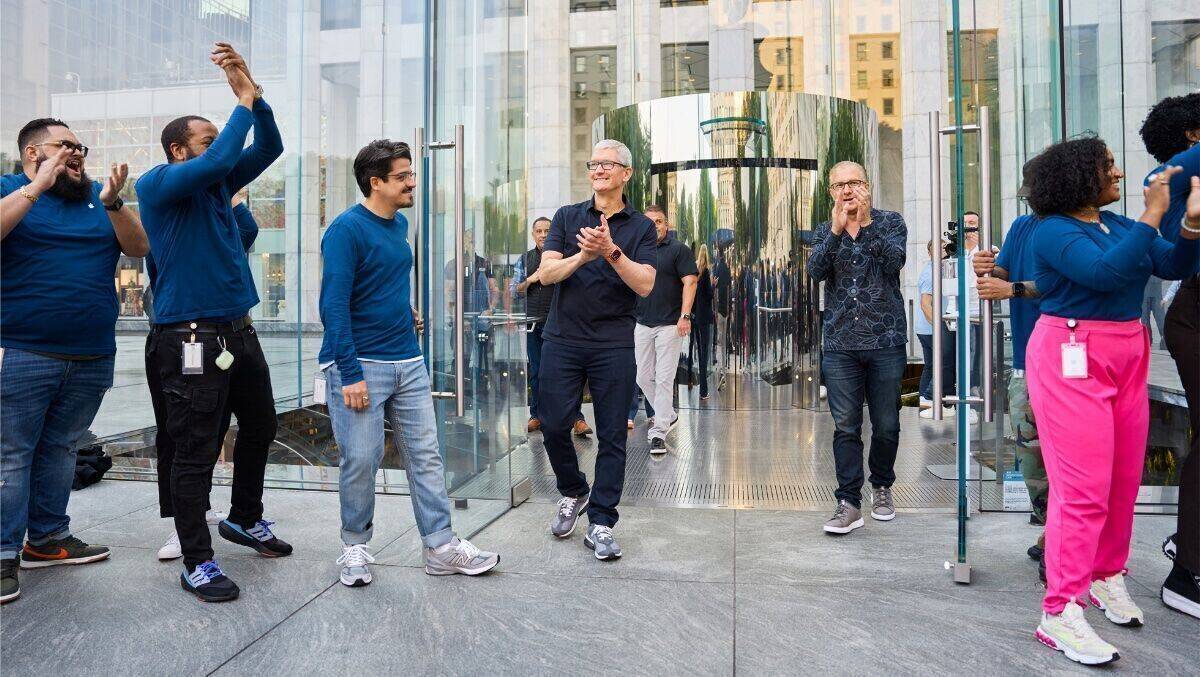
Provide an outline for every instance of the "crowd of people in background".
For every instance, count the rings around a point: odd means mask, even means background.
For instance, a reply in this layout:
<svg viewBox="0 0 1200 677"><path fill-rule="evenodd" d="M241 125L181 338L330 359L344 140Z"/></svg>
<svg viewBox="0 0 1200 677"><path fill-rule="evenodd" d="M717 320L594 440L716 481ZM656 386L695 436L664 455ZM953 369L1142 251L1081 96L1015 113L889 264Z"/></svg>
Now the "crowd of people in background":
<svg viewBox="0 0 1200 677"><path fill-rule="evenodd" d="M83 171L88 149L59 119L33 119L18 135L23 171L3 176L2 431L3 602L20 596L18 569L99 562L111 551L72 535L67 510L77 444L113 381L117 305L111 277L120 255L145 257L154 300L144 362L156 423L160 515L173 523L159 558L182 561L180 587L205 602L233 601L241 589L215 560L209 526L222 538L273 559L293 553L264 514L264 474L277 423L269 369L249 312L259 301L246 259L259 229L239 194L284 152L274 115L244 60L228 43L216 43L211 56L238 101L222 129L200 116L180 116L161 130L165 161L137 178L138 213L122 203L129 168L114 164L102 184ZM1162 101L1140 129L1147 149L1161 164L1144 179L1144 208L1135 219L1106 208L1121 200L1123 174L1106 142L1091 135L1055 143L1025 164L1019 195L1032 212L1013 221L999 250L979 250L980 215L966 212L957 245L970 262L966 317L934 315L956 307L957 280L942 280L940 304L934 297L934 257L947 257L947 241L928 241L918 281L920 304L913 323L925 363L918 392L922 419L944 406L971 409L980 384L980 303L1010 301L1013 360L1004 385L1016 455L1042 535L1029 549L1046 587L1036 638L1081 664L1104 664L1120 655L1086 620L1088 605L1122 627L1146 622L1126 584L1132 527L1149 431L1148 374L1153 326L1178 367L1190 411L1191 448L1181 469L1178 532L1163 545L1174 566L1160 590L1164 605L1200 617L1200 93ZM711 395L709 366L724 346L715 327L728 326L754 350L758 322L727 325L732 297L758 302L760 292L786 295L790 281L779 266L744 267L737 277L707 242L683 243L663 206L630 204L625 191L635 160L623 142L603 139L585 164L593 196L531 223L532 248L518 258L508 293L525 301L529 433L540 432L561 495L549 525L554 538L570 540L582 515L589 521L581 542L601 561L623 556L616 537L630 432L643 395L650 453L659 457L679 419L674 400L684 346L703 401ZM404 461L427 573L479 575L496 568L501 557L460 538L453 530L430 380L420 340L426 320L413 309L410 282L414 261L407 218L418 182L408 145L385 139L368 143L352 165L363 200L333 219L323 236L320 311L324 332L313 396L327 407L338 447L342 550L336 560L342 584L356 588L372 582L375 477L384 458L386 421ZM909 326L900 282L910 236L902 214L875 206L866 168L843 160L827 170L833 213L812 234L806 265L811 280L824 282L821 369L832 419L837 503L823 531L842 536L864 527L862 489L869 482L870 517L881 523L897 518L893 496ZM488 262L468 243L464 316L483 332L502 295ZM237 421L230 510L216 511L211 503L212 474L233 416ZM970 331L969 391L955 392L955 338ZM582 471L573 438L595 433L597 456L591 480ZM934 399L934 335L942 339L942 402ZM471 370L488 369L488 352L472 347L461 357ZM862 432L864 405L872 423L865 471ZM590 395L595 431L583 417L585 390Z"/></svg>

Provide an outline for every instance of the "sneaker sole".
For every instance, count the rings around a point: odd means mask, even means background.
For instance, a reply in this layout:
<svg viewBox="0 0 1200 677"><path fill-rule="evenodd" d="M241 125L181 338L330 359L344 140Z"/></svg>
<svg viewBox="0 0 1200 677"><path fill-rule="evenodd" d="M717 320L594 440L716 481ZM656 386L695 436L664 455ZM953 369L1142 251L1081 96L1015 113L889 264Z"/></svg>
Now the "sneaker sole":
<svg viewBox="0 0 1200 677"><path fill-rule="evenodd" d="M434 568L426 563L425 571L428 575L435 576L461 575L476 576L486 573L498 566L500 559L499 554L495 561L485 566L474 569L448 569Z"/></svg>
<svg viewBox="0 0 1200 677"><path fill-rule="evenodd" d="M825 532L836 534L846 534L864 526L866 522L861 518L860 518L846 527L833 527L826 525L823 528Z"/></svg>
<svg viewBox="0 0 1200 677"><path fill-rule="evenodd" d="M176 552L168 553L165 555L160 551L157 555L157 559L160 561L171 561L182 557L182 552Z"/></svg>
<svg viewBox="0 0 1200 677"><path fill-rule="evenodd" d="M653 456L660 456L668 453L668 449L665 447L661 448L657 448L651 447L648 452Z"/></svg>
<svg viewBox="0 0 1200 677"><path fill-rule="evenodd" d="M347 587L364 587L368 585L372 582L372 578L370 574L368 574L364 577L348 577L344 575L340 575L340 582Z"/></svg>
<svg viewBox="0 0 1200 677"><path fill-rule="evenodd" d="M1097 596L1089 592L1089 598L1091 603L1099 609L1104 611L1105 617L1114 624L1125 627L1141 627L1143 624L1143 620L1135 617L1126 617L1118 615L1103 604Z"/></svg>
<svg viewBox="0 0 1200 677"><path fill-rule="evenodd" d="M10 602L20 597L20 589L14 592L4 596L0 596L0 604L5 604Z"/></svg>
<svg viewBox="0 0 1200 677"><path fill-rule="evenodd" d="M266 557L273 558L285 557L292 553L279 553L266 548L261 542L251 537L246 537L228 527L222 522L218 528L219 535L226 540L232 543L253 549L260 554Z"/></svg>
<svg viewBox="0 0 1200 677"><path fill-rule="evenodd" d="M207 596L201 594L191 587L181 578L180 581L181 588L203 602L216 603L231 601L235 600L239 597L240 591L235 591L230 595L221 597Z"/></svg>
<svg viewBox="0 0 1200 677"><path fill-rule="evenodd" d="M594 542L585 537L584 542L585 546L592 550L597 560L604 561L609 561L619 559L623 553L619 552L615 554L607 556L602 556L596 551Z"/></svg>
<svg viewBox="0 0 1200 677"><path fill-rule="evenodd" d="M878 514L873 509L870 514L873 519L880 521L890 521L894 519L896 515L895 512L888 514Z"/></svg>
<svg viewBox="0 0 1200 677"><path fill-rule="evenodd" d="M100 554L86 557L57 559L55 560L25 560L23 553L20 565L20 569L34 569L62 565L75 565L92 563L106 559L111 555L111 551Z"/></svg>
<svg viewBox="0 0 1200 677"><path fill-rule="evenodd" d="M1200 618L1200 604L1164 587L1161 590L1161 597L1163 604L1174 610L1191 616L1196 618Z"/></svg>
<svg viewBox="0 0 1200 677"><path fill-rule="evenodd" d="M1050 648L1063 653L1069 659L1080 664L1091 665L1104 665L1115 661L1120 658L1120 654L1116 652L1107 657L1097 656L1086 656L1064 646L1060 646L1055 640L1042 630L1039 626L1035 633L1035 635L1039 642Z"/></svg>
<svg viewBox="0 0 1200 677"><path fill-rule="evenodd" d="M585 502L579 509L570 529L562 534L555 533L552 528L551 534L560 539L567 539L572 535L577 525L580 514L581 515L585 512L590 502Z"/></svg>

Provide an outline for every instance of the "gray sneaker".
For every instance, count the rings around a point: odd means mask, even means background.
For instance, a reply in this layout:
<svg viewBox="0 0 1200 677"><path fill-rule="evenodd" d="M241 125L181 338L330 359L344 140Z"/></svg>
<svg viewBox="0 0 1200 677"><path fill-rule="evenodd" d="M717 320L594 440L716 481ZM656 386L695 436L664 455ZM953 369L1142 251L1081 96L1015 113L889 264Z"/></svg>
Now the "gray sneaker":
<svg viewBox="0 0 1200 677"><path fill-rule="evenodd" d="M572 535L579 517L588 507L590 493L580 497L564 497L557 503L557 511L551 525L551 533L558 538L567 538Z"/></svg>
<svg viewBox="0 0 1200 677"><path fill-rule="evenodd" d="M621 549L614 539L611 527L590 524L583 543L590 549L594 550L595 557L600 560L610 560L620 558L622 554Z"/></svg>
<svg viewBox="0 0 1200 677"><path fill-rule="evenodd" d="M872 496L872 508L871 515L875 520L882 521L889 521L895 518L895 513L891 487L873 487Z"/></svg>
<svg viewBox="0 0 1200 677"><path fill-rule="evenodd" d="M837 534L846 534L865 525L860 510L844 500L840 500L832 518L826 522L823 528L825 532Z"/></svg>
<svg viewBox="0 0 1200 677"><path fill-rule="evenodd" d="M474 576L487 572L498 565L500 558L498 554L482 550L467 541L455 537L453 541L436 549L424 548L426 574L437 576L459 574Z"/></svg>
<svg viewBox="0 0 1200 677"><path fill-rule="evenodd" d="M363 544L347 545L343 544L342 554L335 562L341 566L340 579L343 584L349 587L361 587L371 584L372 577L368 564L375 562L375 558L369 553L367 545Z"/></svg>

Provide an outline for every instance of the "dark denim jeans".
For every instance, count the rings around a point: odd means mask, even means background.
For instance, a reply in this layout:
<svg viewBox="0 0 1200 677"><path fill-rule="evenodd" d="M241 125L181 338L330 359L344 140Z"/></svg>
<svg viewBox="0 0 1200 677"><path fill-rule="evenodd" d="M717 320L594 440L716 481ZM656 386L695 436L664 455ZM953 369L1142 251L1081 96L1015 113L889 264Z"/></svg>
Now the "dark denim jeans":
<svg viewBox="0 0 1200 677"><path fill-rule="evenodd" d="M859 508L864 479L863 460L864 447L861 435L864 401L869 408L872 436L869 460L871 485L879 487L890 487L895 480L894 467L899 435L900 386L907 359L905 345L889 348L858 351L825 351L822 360L829 405L835 424L833 447L838 485L836 497Z"/></svg>
<svg viewBox="0 0 1200 677"><path fill-rule="evenodd" d="M943 323L942 328L942 372L943 396L955 393L956 360L955 339L955 333L947 330ZM923 367L920 379L919 394L922 399L932 400L933 350L933 334L916 334L922 346L923 358Z"/></svg>
<svg viewBox="0 0 1200 677"><path fill-rule="evenodd" d="M0 496L0 558L14 559L22 548L27 531L29 541L36 545L70 536L67 508L75 474L77 442L91 424L106 392L113 384L114 356L91 360L65 360L16 349L5 349L0 368L0 476L3 486Z"/></svg>
<svg viewBox="0 0 1200 677"><path fill-rule="evenodd" d="M648 420L653 418L655 414L649 398L645 397L639 386L635 382L632 399L628 414L628 420L635 420L640 404L644 403L645 412Z"/></svg>

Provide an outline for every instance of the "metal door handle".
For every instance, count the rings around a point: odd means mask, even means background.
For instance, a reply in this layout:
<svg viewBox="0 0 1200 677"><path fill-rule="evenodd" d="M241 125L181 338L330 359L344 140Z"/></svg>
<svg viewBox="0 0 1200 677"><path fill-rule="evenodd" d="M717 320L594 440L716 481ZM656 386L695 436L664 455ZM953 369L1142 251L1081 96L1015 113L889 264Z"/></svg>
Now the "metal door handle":
<svg viewBox="0 0 1200 677"><path fill-rule="evenodd" d="M464 295L463 277L465 273L463 250L465 238L464 134L464 129L462 124L455 126L455 137L453 141L432 142L427 145L430 150L455 149L455 183L454 206L455 230L454 244L455 250L454 260L457 273L454 277L455 293L455 386L453 392L436 391L431 394L436 398L455 400L456 416L465 416L465 386ZM425 148L423 128L418 128L418 138L421 142L419 156L423 158ZM426 324L429 329L429 345L436 345L432 328L435 323ZM430 289L432 285L433 266L428 266ZM416 204L423 205L418 191Z"/></svg>
<svg viewBox="0 0 1200 677"><path fill-rule="evenodd" d="M991 202L990 175L991 139L988 106L980 106L978 110L980 179L981 187L980 250L990 252L992 247L991 228ZM992 301L981 300L981 344L978 349L983 353L982 375L983 421L991 423L994 419L993 406L994 366L992 350L993 346L993 314Z"/></svg>
<svg viewBox="0 0 1200 677"><path fill-rule="evenodd" d="M932 110L929 114L931 202L931 240L936 243L935 255L931 257L933 266L932 283L934 329L932 340L933 363L932 384L932 399L933 419L939 421L943 420L943 401L944 397L942 347L943 340L942 329L944 327L942 293L943 276L941 223L942 219L941 202L940 112Z"/></svg>

